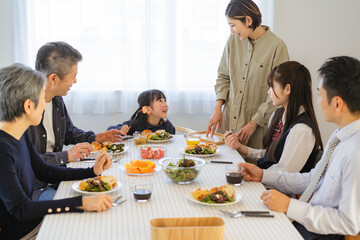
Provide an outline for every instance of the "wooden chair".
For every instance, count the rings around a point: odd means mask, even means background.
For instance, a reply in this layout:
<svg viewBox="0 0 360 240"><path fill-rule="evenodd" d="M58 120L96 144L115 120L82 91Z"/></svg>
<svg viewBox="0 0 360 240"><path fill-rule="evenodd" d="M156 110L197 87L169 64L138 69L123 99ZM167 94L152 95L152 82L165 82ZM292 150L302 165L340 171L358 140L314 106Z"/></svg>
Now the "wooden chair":
<svg viewBox="0 0 360 240"><path fill-rule="evenodd" d="M360 240L360 232L358 235L354 236L348 236L350 235L345 236L345 240Z"/></svg>
<svg viewBox="0 0 360 240"><path fill-rule="evenodd" d="M196 132L195 130L180 126L175 126L176 131L179 132L189 133Z"/></svg>

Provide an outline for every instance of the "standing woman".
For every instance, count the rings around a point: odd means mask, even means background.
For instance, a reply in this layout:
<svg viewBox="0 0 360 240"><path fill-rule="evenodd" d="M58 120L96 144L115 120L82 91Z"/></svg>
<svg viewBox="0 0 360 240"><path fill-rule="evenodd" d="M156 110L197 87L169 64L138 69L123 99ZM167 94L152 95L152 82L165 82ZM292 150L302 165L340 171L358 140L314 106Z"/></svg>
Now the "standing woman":
<svg viewBox="0 0 360 240"><path fill-rule="evenodd" d="M232 33L229 38L225 47L218 70L218 78L215 85L216 101L214 112L209 121L207 133L214 134L216 127L222 130L237 130L236 135L242 143L254 148L262 148L262 141L270 115L275 109L270 99L267 94L268 88L266 80L269 73L275 67L289 59L287 48L283 41L270 31L269 27L261 25L261 14L257 5L252 0L231 0L227 7L225 14ZM224 112L221 111L224 104Z"/></svg>

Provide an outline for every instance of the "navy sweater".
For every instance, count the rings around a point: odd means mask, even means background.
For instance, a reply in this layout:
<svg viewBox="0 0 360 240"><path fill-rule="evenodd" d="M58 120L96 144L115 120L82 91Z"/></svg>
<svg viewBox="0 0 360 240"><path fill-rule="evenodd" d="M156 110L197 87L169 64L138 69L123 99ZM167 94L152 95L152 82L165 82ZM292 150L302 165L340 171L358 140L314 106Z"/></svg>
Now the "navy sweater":
<svg viewBox="0 0 360 240"><path fill-rule="evenodd" d="M0 129L0 226L1 230L0 235L0 239L18 239L30 232L42 219L44 215L65 212L81 212L77 207L82 205L82 196L67 199L47 201L35 201L31 199L35 178L51 183L55 183L64 180L73 180L86 178L95 176L92 168L82 169L71 169L53 166L45 162L37 152L27 134L23 135L19 141L15 138Z"/></svg>
<svg viewBox="0 0 360 240"><path fill-rule="evenodd" d="M143 126L132 126L127 134L127 135L131 135L136 131L140 132L140 133L144 130L148 129L155 133L156 130L160 130L164 129L167 132L171 134L175 134L175 128L172 124L167 118L166 120L162 120L160 124L158 125L151 125L150 123L146 122L147 123ZM130 126L130 121L126 121L121 124L120 124L113 126L108 127L107 131L108 130L112 129L116 129L120 130L122 126L126 125Z"/></svg>

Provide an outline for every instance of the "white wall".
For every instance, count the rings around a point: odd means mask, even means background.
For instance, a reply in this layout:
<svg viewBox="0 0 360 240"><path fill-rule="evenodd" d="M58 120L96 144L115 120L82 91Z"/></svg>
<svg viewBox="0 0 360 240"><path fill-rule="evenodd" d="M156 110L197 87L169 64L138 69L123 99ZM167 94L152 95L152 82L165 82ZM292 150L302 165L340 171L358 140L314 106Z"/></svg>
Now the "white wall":
<svg viewBox="0 0 360 240"><path fill-rule="evenodd" d="M289 52L291 60L295 60L300 62L310 70L313 81L313 90L314 104L324 144L326 143L330 135L335 128L335 124L326 123L323 118L316 102L317 98L316 88L318 87L319 79L317 71L327 58L342 55L347 55L360 59L360 16L359 12L360 8L360 1L358 0L292 0L274 0L274 32L286 42Z"/></svg>
<svg viewBox="0 0 360 240"><path fill-rule="evenodd" d="M286 42L292 60L297 60L309 68L313 78L314 101L324 143L326 142L331 133L336 127L332 124L325 123L317 107L316 100L316 88L318 84L318 77L317 70L326 59L333 56L342 55L346 55L353 56L360 59L360 15L358 12L360 8L360 0L288 0L273 0L275 14L273 31ZM0 67L11 64L13 60L12 50L13 44L11 24L10 5L11 0L0 0ZM72 113L72 119L77 126L85 130L92 129L96 132L104 131L106 127L112 124L126 120L130 117L121 114L101 115L93 114L80 116ZM175 125L180 125L198 130L205 129L208 121L209 115L170 115L169 118Z"/></svg>
<svg viewBox="0 0 360 240"><path fill-rule="evenodd" d="M11 23L12 22L11 15L11 0L0 0L0 67L8 66L9 65L13 63L13 41Z"/></svg>

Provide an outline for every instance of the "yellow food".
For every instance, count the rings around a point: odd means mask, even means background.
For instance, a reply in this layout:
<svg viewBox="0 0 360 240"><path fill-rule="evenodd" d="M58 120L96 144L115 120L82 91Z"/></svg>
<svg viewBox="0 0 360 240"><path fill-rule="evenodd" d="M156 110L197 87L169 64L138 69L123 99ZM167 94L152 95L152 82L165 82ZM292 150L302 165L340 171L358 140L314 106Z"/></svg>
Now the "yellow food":
<svg viewBox="0 0 360 240"><path fill-rule="evenodd" d="M153 173L156 166L155 163L148 160L145 161L141 160L131 160L130 164L128 163L125 164L125 168L127 173L140 174Z"/></svg>

